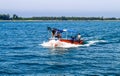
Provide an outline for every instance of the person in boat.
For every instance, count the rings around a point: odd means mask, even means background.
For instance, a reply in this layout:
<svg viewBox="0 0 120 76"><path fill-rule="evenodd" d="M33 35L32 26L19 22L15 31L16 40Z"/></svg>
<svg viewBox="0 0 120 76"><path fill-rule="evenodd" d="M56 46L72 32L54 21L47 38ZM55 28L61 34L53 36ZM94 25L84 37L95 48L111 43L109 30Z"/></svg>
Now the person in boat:
<svg viewBox="0 0 120 76"><path fill-rule="evenodd" d="M58 30L56 38L57 37L59 40L61 38L61 34Z"/></svg>
<svg viewBox="0 0 120 76"><path fill-rule="evenodd" d="M80 44L81 37L80 33L78 33L77 38L77 39Z"/></svg>
<svg viewBox="0 0 120 76"><path fill-rule="evenodd" d="M75 39L75 37L73 36L71 36L71 40L72 38L71 42L74 43Z"/></svg>
<svg viewBox="0 0 120 76"><path fill-rule="evenodd" d="M56 31L56 29L54 27L52 30L52 37L55 37Z"/></svg>

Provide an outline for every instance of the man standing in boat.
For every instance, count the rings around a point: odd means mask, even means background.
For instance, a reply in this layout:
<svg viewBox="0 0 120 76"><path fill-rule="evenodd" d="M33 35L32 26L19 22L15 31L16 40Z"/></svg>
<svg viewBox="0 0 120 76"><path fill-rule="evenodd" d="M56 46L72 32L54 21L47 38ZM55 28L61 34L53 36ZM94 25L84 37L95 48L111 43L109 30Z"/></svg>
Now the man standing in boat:
<svg viewBox="0 0 120 76"><path fill-rule="evenodd" d="M54 38L56 33L56 29L54 27L52 30L52 37Z"/></svg>
<svg viewBox="0 0 120 76"><path fill-rule="evenodd" d="M80 44L81 37L80 33L78 33L77 38L77 39Z"/></svg>

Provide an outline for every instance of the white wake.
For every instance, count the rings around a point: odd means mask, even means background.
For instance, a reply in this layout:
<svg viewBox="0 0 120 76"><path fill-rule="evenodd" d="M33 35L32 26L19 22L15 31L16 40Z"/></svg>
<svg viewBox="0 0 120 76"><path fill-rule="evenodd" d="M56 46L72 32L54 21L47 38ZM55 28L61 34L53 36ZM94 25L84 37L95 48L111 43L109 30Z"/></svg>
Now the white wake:
<svg viewBox="0 0 120 76"><path fill-rule="evenodd" d="M73 48L83 46L89 46L94 45L94 44L103 42L103 43L107 41L103 40L96 40L86 41L86 43L81 45L79 45L68 43L62 42L58 40L51 40L47 42L43 42L42 44L39 44L43 46L43 47L50 48Z"/></svg>
<svg viewBox="0 0 120 76"><path fill-rule="evenodd" d="M95 45L97 43L104 43L108 41L102 40L90 40L92 41L87 41L87 43L82 46L88 46Z"/></svg>

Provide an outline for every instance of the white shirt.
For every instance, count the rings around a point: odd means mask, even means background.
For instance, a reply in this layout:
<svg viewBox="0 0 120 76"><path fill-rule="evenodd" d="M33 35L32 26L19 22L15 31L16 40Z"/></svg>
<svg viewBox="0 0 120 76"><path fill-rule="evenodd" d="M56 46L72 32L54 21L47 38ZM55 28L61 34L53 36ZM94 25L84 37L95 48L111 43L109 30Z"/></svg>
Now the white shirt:
<svg viewBox="0 0 120 76"><path fill-rule="evenodd" d="M81 37L81 35L78 35L77 38L80 39Z"/></svg>

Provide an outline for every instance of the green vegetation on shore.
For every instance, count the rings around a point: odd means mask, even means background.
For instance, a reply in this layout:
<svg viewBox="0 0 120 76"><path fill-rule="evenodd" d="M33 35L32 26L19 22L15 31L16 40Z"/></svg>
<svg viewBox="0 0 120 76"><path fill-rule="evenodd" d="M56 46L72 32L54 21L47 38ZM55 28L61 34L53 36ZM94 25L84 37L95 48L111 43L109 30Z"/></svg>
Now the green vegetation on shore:
<svg viewBox="0 0 120 76"><path fill-rule="evenodd" d="M28 17L30 18L19 17L18 15L14 14L12 15L14 16L10 16L9 14L0 14L0 20L120 20L120 18L111 17L111 18L97 17L67 17L63 16L59 17Z"/></svg>

